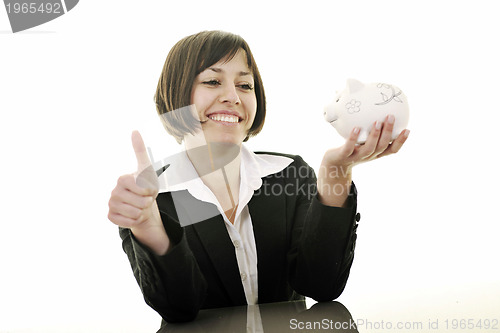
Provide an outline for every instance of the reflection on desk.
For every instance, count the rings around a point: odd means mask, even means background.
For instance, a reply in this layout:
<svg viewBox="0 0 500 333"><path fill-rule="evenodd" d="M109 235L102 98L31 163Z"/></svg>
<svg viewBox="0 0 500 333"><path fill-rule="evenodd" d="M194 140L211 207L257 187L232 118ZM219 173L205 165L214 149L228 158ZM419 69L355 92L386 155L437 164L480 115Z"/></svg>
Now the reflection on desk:
<svg viewBox="0 0 500 333"><path fill-rule="evenodd" d="M194 321L186 323L163 323L158 333L177 332L194 332L198 333L205 332L270 332L274 333L289 332L323 332L327 331L344 332L358 332L354 321L348 310L340 302L331 302L317 303L307 310L305 301L289 302L271 303L256 305L201 310Z"/></svg>

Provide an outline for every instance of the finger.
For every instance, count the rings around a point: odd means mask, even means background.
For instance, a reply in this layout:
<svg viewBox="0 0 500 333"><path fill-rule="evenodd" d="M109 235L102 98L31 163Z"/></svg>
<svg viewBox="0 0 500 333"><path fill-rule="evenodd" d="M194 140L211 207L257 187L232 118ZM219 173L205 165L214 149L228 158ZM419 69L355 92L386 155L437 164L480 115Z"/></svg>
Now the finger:
<svg viewBox="0 0 500 333"><path fill-rule="evenodd" d="M378 155L382 153L386 150L390 143L392 138L392 133L394 128L395 118L393 115L388 115L390 116L387 116L383 125L381 134L377 145L374 154Z"/></svg>
<svg viewBox="0 0 500 333"><path fill-rule="evenodd" d="M141 187L151 189L157 193L159 189L159 184L156 172L154 170L146 150L142 137L138 131L132 131L132 143L136 157L138 165L137 167L136 180L137 185Z"/></svg>
<svg viewBox="0 0 500 333"><path fill-rule="evenodd" d="M396 153L401 149L403 145L406 141L410 133L410 130L405 129L407 130L402 131L399 136L395 139L383 153L377 157L381 157Z"/></svg>
<svg viewBox="0 0 500 333"><path fill-rule="evenodd" d="M143 140L142 137L138 131L133 131L132 134L132 143L133 147L136 157L138 165L138 172L141 172L152 164L147 153L147 151Z"/></svg>
<svg viewBox="0 0 500 333"><path fill-rule="evenodd" d="M346 158L351 156L354 152L357 144L358 138L360 134L360 129L359 127L355 127L351 132L349 137L342 148L341 152L342 158Z"/></svg>
<svg viewBox="0 0 500 333"><path fill-rule="evenodd" d="M110 200L108 204L110 213L111 212L132 219L137 220L140 218L143 213L143 210L135 207L131 205L114 200Z"/></svg>
<svg viewBox="0 0 500 333"><path fill-rule="evenodd" d="M153 196L147 196L139 195L128 190L121 189L119 190L115 189L112 193L111 200L121 203L127 204L140 209L144 209L150 206L154 200Z"/></svg>
<svg viewBox="0 0 500 333"><path fill-rule="evenodd" d="M108 215L108 219L115 224L124 228L131 228L137 225L138 224L137 220L129 218L114 212L109 212Z"/></svg>
<svg viewBox="0 0 500 333"><path fill-rule="evenodd" d="M121 190L125 191L125 190L141 196L152 196L155 194L155 190L151 188L143 187L137 184L136 179L133 174L130 174L126 175L120 176L117 182L117 187Z"/></svg>
<svg viewBox="0 0 500 333"><path fill-rule="evenodd" d="M374 153L380 138L382 128L383 124L381 121L376 121L373 125L371 129L368 137L365 143L359 150L359 156L362 160L369 157Z"/></svg>

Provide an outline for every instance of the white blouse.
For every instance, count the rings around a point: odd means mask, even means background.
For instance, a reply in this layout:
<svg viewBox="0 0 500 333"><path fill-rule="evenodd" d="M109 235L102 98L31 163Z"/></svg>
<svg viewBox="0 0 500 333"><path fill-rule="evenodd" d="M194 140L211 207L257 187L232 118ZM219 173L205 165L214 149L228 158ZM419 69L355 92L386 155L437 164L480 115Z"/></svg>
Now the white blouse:
<svg viewBox="0 0 500 333"><path fill-rule="evenodd" d="M287 167L293 160L287 157L263 154L255 154L242 145L241 150L240 180L239 201L233 225L226 216L220 204L213 193L202 181L197 174L185 151L171 158L153 164L156 170L166 164L170 164L169 168L159 176L160 188L159 193L186 189L195 199L214 204L223 218L230 238L233 244L247 303L251 305L258 303L258 287L257 254L252 222L247 205L256 190L262 186L262 178L281 171Z"/></svg>

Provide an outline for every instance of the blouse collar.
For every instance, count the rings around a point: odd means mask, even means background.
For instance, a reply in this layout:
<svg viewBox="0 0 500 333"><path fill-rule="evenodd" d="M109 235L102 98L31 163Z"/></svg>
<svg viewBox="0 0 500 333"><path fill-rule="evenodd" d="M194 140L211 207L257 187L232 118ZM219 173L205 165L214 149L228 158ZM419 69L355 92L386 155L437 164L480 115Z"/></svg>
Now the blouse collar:
<svg viewBox="0 0 500 333"><path fill-rule="evenodd" d="M262 186L262 178L281 171L287 167L294 160L288 157L266 154L256 154L248 149L242 143L241 150L240 181L239 206L237 216L250 200L254 192ZM169 158L162 160L162 165L171 164L159 177L159 193L186 190L194 197L203 201L212 203L216 205L220 208L215 196L199 177L185 150Z"/></svg>

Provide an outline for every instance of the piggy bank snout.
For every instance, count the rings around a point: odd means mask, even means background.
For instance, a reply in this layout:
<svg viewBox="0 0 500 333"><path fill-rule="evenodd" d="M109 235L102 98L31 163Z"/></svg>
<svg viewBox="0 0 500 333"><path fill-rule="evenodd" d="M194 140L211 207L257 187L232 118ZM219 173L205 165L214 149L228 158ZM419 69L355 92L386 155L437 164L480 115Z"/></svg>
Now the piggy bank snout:
<svg viewBox="0 0 500 333"><path fill-rule="evenodd" d="M335 111L332 107L333 106L327 106L326 108L325 106L324 112L323 114L326 121L330 123L331 123L337 120L338 118L338 117Z"/></svg>

